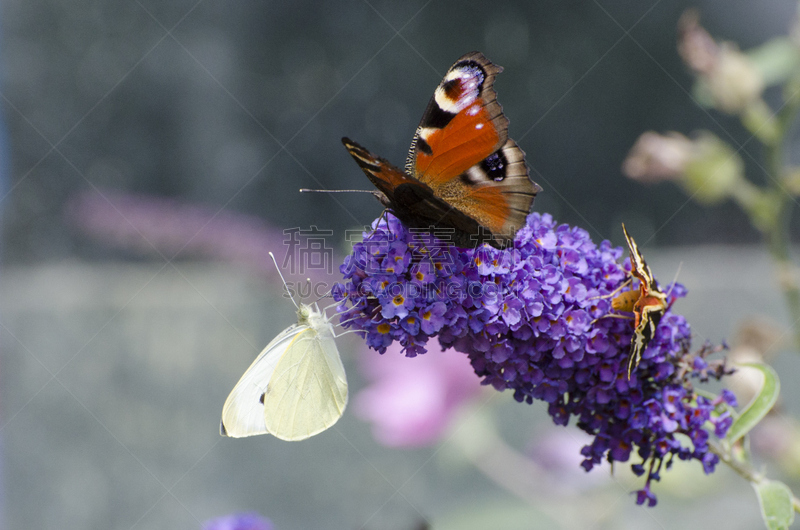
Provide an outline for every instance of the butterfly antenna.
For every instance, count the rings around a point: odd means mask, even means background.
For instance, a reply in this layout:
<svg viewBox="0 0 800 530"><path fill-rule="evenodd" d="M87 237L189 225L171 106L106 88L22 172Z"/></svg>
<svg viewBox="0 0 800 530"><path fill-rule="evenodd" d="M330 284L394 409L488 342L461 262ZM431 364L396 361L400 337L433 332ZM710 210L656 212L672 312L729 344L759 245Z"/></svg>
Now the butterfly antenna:
<svg viewBox="0 0 800 530"><path fill-rule="evenodd" d="M316 303L323 299L328 298L332 296L332 292L329 289L326 293L318 297L315 301L315 303ZM328 306L324 308L327 309L333 306ZM332 304L336 306L336 303ZM309 280L307 281L310 281L310 277Z"/></svg>
<svg viewBox="0 0 800 530"><path fill-rule="evenodd" d="M274 255L270 250L269 254L283 283L284 288L287 294L292 302L298 310L300 309L297 303L294 299L290 291L287 283L278 265Z"/></svg>
<svg viewBox="0 0 800 530"><path fill-rule="evenodd" d="M669 299L672 291L674 288L676 284L678 276L681 270L683 263L681 260L678 267L675 275L670 285L670 289L669 290L666 294L666 298Z"/></svg>
<svg viewBox="0 0 800 530"><path fill-rule="evenodd" d="M374 195L376 192L369 190L358 190L354 189L336 190L309 189L304 188L299 190L299 192L304 193L369 193Z"/></svg>

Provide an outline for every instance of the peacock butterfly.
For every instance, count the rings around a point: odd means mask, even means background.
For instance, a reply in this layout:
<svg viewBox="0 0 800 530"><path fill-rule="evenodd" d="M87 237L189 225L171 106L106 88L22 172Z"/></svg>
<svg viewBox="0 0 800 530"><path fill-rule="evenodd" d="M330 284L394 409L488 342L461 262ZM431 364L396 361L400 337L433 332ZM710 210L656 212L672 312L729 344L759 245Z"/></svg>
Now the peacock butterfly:
<svg viewBox="0 0 800 530"><path fill-rule="evenodd" d="M437 229L436 236L450 235L449 241L458 247L471 248L484 242L501 249L513 244L515 234L524 225L536 195L542 188L530 179L524 153L507 134L508 122L496 97L493 87L494 78L503 69L492 63L480 52L471 52L458 59L435 90L412 140L404 171L370 152L348 138L341 139L346 148L379 191L373 192L380 202L409 228L427 231Z"/></svg>

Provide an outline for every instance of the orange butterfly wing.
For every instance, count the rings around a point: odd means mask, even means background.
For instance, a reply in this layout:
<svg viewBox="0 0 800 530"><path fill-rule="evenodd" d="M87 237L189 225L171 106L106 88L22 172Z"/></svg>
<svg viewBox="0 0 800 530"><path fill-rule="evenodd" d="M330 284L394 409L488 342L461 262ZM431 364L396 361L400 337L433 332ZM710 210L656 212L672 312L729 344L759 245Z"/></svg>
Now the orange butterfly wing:
<svg viewBox="0 0 800 530"><path fill-rule="evenodd" d="M523 152L507 135L508 120L504 116L493 88L494 76L503 69L493 64L477 51L463 56L450 68L431 99L414 136L404 172L345 137L343 143L365 173L380 191L378 199L408 227L430 229L434 227L453 231L451 241L459 247L474 247L476 243L487 242L498 248L504 248L513 242L514 235L524 224L535 196L542 189L530 179Z"/></svg>
<svg viewBox="0 0 800 530"><path fill-rule="evenodd" d="M462 57L451 67L434 93L415 135L406 165L407 172L429 186L436 195L455 208L478 221L482 226L490 230L504 246L512 240L515 233L525 222L535 196L542 189L530 180L523 152L507 135L508 122L497 100L493 86L495 75L503 69L493 64L479 52L472 52Z"/></svg>

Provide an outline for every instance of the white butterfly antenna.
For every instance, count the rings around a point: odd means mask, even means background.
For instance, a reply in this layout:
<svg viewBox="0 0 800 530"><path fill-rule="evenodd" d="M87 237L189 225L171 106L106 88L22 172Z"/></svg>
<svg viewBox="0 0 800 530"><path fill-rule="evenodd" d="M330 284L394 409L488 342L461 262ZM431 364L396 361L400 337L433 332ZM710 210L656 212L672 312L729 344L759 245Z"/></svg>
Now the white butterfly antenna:
<svg viewBox="0 0 800 530"><path fill-rule="evenodd" d="M328 310L330 306L323 307L321 311L318 304L321 299L328 297L331 293L330 289L326 294L324 294L316 299L313 303L317 310L324 313ZM306 281L309 287L308 293L311 294L312 288L312 281L310 277L306 277Z"/></svg>
<svg viewBox="0 0 800 530"><path fill-rule="evenodd" d="M287 283L281 272L280 268L277 263L276 259L273 253L270 250L269 254L283 283L284 288L287 294L292 302L299 311L300 307L294 299L290 291Z"/></svg>

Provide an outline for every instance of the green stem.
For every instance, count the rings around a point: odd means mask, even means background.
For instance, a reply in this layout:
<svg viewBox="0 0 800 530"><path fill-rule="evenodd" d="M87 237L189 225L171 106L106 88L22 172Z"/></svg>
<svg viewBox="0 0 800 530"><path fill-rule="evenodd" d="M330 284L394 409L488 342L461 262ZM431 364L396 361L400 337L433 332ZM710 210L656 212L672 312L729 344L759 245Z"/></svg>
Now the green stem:
<svg viewBox="0 0 800 530"><path fill-rule="evenodd" d="M777 208L774 225L764 234L768 239L769 249L778 269L779 282L788 306L794 334L795 347L800 351L800 287L797 283L794 264L792 263L789 250L790 246L789 230L791 221L793 202L791 197L784 185L785 179L783 144L786 136L800 107L800 93L796 93L788 99L786 104L778 114L778 133L774 142L766 145L766 151L768 167L773 177L770 182L770 186L775 198L775 204Z"/></svg>
<svg viewBox="0 0 800 530"><path fill-rule="evenodd" d="M735 458L729 449L725 449L712 441L709 441L709 449L715 454L720 457L720 461L726 464L738 474L750 482L756 484L761 483L765 478L763 475L755 471L752 466L747 463ZM792 493L792 505L795 512L800 513L800 499Z"/></svg>
<svg viewBox="0 0 800 530"><path fill-rule="evenodd" d="M732 453L728 450L724 449L721 445L717 444L712 441L709 441L709 449L715 454L720 457L721 461L730 467L741 476L750 482L757 483L761 481L764 477L758 473L748 464L733 457Z"/></svg>

